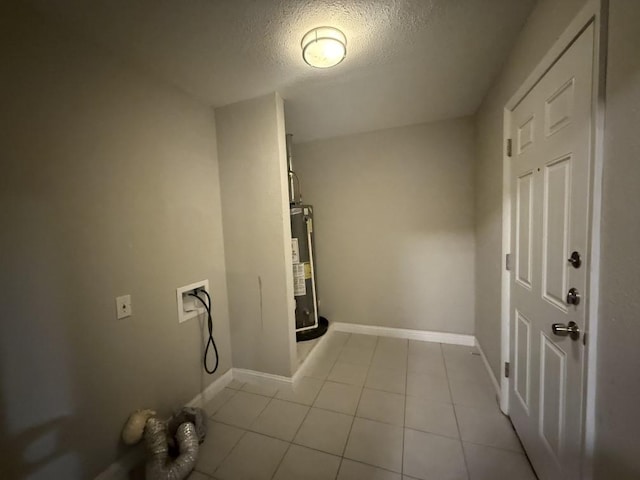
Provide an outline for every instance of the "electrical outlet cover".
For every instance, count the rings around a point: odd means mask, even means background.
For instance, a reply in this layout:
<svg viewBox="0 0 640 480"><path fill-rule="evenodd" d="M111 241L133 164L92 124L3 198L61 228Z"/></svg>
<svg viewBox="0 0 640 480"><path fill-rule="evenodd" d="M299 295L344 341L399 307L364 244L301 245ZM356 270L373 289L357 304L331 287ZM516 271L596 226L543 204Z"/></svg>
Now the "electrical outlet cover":
<svg viewBox="0 0 640 480"><path fill-rule="evenodd" d="M132 315L132 308L131 295L125 295L123 296L116 297L116 307L117 319L121 319L129 317Z"/></svg>

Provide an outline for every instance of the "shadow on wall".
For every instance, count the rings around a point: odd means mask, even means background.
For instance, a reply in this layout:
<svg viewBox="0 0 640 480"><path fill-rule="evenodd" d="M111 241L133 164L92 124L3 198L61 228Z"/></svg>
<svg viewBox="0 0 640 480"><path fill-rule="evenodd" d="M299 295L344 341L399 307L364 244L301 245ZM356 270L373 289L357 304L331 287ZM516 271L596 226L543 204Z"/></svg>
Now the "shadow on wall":
<svg viewBox="0 0 640 480"><path fill-rule="evenodd" d="M90 479L126 451L119 441L120 429L132 409L150 407L164 416L190 399L213 378L202 374L202 344L197 322L176 322L175 287L208 277L214 294L214 327L222 359L219 375L229 368L225 282L212 115L210 109L128 67L107 53L42 19L21 2L0 2L0 54L4 67L0 91L0 143L3 147L0 193L0 303L2 310L0 331L0 479ZM134 318L116 322L114 297L128 293L134 298Z"/></svg>
<svg viewBox="0 0 640 480"><path fill-rule="evenodd" d="M104 378L104 366L111 363L108 357L108 348L102 350L100 335L83 329L84 324L95 319L86 317L87 308L73 309L80 299L69 298L70 292L84 293L78 279L78 262L74 263L72 247L57 239L58 228L51 219L55 217L44 205L25 206L32 216L23 216L23 221L13 218L12 229L5 229L0 237L1 251L15 253L3 262L2 276L6 279L0 297L4 310L0 328L0 479L16 479L37 480L90 478L97 472L90 459L101 454L95 451L97 444L115 449L118 456L131 451L113 433L112 424L107 432L104 427L113 414L109 415L108 405L114 402L114 397L105 395L108 385L121 384L126 388L139 381L140 372L132 365L130 371ZM204 352L206 322L203 314L199 320L201 334L197 369L201 364ZM44 246L37 235L30 234L29 224L36 224L51 235ZM210 377L201 368L200 381L201 390L205 388ZM101 366L88 350L103 351ZM27 259L23 252L30 252L31 257ZM110 450L102 456L113 455Z"/></svg>
<svg viewBox="0 0 640 480"><path fill-rule="evenodd" d="M69 431L70 416L53 418L44 423L22 431L17 435L10 436L8 426L4 421L0 422L0 434L2 438L0 445L3 457L2 478L13 479L23 478L32 480L58 478L83 478L77 454L72 451L66 451L63 445L65 444L64 433Z"/></svg>
<svg viewBox="0 0 640 480"><path fill-rule="evenodd" d="M2 455L0 478L19 479L85 478L79 454L69 447L75 440L69 436L81 429L77 422L73 391L74 379L73 351L69 348L68 326L58 320L74 315L60 306L68 304L60 286L65 284L69 273L65 267L65 252L57 248L53 237L47 252L38 247L34 234L27 239L20 238L20 233L28 230L24 224L34 222L48 223L46 209L40 206L41 215L13 225L11 232L6 231L3 239L4 251L16 252L20 241L33 256L26 263L21 256L15 255L3 265L3 275L14 280L3 289L2 304L6 310L0 329L0 448ZM55 232L55 226L51 225L51 233Z"/></svg>
<svg viewBox="0 0 640 480"><path fill-rule="evenodd" d="M640 469L635 465L628 464L629 459L626 455L628 452L622 453L610 450L605 452L598 452L598 467L594 477L599 480L632 480L640 478Z"/></svg>

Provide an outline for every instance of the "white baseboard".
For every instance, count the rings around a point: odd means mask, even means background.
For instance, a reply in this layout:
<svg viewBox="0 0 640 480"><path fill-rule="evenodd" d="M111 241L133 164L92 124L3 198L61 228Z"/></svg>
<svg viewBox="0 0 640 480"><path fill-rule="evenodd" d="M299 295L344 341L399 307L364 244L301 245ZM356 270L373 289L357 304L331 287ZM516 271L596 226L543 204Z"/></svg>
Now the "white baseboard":
<svg viewBox="0 0 640 480"><path fill-rule="evenodd" d="M324 350L325 344L332 334L334 330L333 324L330 324L327 332L319 339L317 343L309 353L303 362L298 368L292 377L294 386L300 377L304 376L304 371L310 367L314 362L316 357Z"/></svg>
<svg viewBox="0 0 640 480"><path fill-rule="evenodd" d="M233 378L241 382L249 383L280 388L284 388L291 387L293 383L293 377L289 377L251 370L239 368L233 368Z"/></svg>
<svg viewBox="0 0 640 480"><path fill-rule="evenodd" d="M121 457L115 462L97 476L96 476L94 480L129 480L131 470L142 463L145 457L145 450L143 442L141 443L132 447L131 450Z"/></svg>
<svg viewBox="0 0 640 480"><path fill-rule="evenodd" d="M480 354L485 366L496 392L499 400L501 397L501 388L499 383L496 377L480 344L476 338L476 346Z"/></svg>
<svg viewBox="0 0 640 480"><path fill-rule="evenodd" d="M128 480L130 477L130 471L135 467L143 462L145 457L145 449L142 441L141 443L134 446L124 455L97 476L94 480ZM233 379L233 374L232 369L230 369L219 377L187 403L186 406L193 407L201 407L226 387Z"/></svg>
<svg viewBox="0 0 640 480"><path fill-rule="evenodd" d="M471 335L442 332L418 330L357 324L335 322L333 325L335 331L391 337L457 345L471 346L475 346L475 337Z"/></svg>
<svg viewBox="0 0 640 480"><path fill-rule="evenodd" d="M233 368L233 378L239 381L278 388L292 388L300 377L304 376L304 371L307 366L313 363L315 359L323 349L325 343L330 336L333 329L330 324L328 332L318 340L318 342L309 353L301 365L297 369L293 376L289 377L252 370L239 368Z"/></svg>
<svg viewBox="0 0 640 480"><path fill-rule="evenodd" d="M186 406L191 407L201 407L205 404L225 388L234 378L232 369L229 369L222 375L215 380L200 393L187 403Z"/></svg>
<svg viewBox="0 0 640 480"><path fill-rule="evenodd" d="M473 346L477 344L474 336L470 335L375 326L334 322L330 325L330 329L320 340L297 370L292 377L271 374L252 370L237 368L230 369L214 381L203 391L185 405L193 407L201 407L221 391L234 379L239 381L280 388L292 388L296 382L304 373L305 367L312 364L314 360L322 351L325 343L334 331L382 336L417 340L458 345ZM144 458L144 449L141 445L137 445L128 453L116 461L94 479L97 480L127 480L131 469L142 462ZM497 382L479 345L478 347L495 387Z"/></svg>

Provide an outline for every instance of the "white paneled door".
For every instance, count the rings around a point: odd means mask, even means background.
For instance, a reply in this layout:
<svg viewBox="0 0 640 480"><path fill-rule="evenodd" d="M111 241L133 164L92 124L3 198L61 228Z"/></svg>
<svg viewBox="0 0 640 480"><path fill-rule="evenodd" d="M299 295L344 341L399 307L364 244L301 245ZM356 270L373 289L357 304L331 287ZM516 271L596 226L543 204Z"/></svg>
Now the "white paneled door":
<svg viewBox="0 0 640 480"><path fill-rule="evenodd" d="M594 27L590 25L572 44L512 112L510 125L512 144L511 169L512 214L511 327L511 347L510 416L540 479L545 480L573 480L579 478L582 435L584 346L583 337L587 307L588 247L592 121Z"/></svg>

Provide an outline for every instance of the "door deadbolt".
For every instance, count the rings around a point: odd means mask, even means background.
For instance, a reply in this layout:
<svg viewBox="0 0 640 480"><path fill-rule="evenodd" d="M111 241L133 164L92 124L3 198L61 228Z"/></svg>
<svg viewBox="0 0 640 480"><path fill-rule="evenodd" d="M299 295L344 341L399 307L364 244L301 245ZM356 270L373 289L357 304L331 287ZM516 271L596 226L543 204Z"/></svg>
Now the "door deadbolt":
<svg viewBox="0 0 640 480"><path fill-rule="evenodd" d="M581 259L580 253L576 251L573 251L568 259L568 261L574 268L578 269L581 265L582 262Z"/></svg>
<svg viewBox="0 0 640 480"><path fill-rule="evenodd" d="M571 288L568 292L566 299L566 303L570 305L575 305L575 306L579 305L581 298L580 294L576 288Z"/></svg>
<svg viewBox="0 0 640 480"><path fill-rule="evenodd" d="M580 330L578 326L574 321L570 321L567 325L560 323L556 323L552 324L552 331L554 335L561 336L570 336L571 339L575 341L579 339L580 335Z"/></svg>

